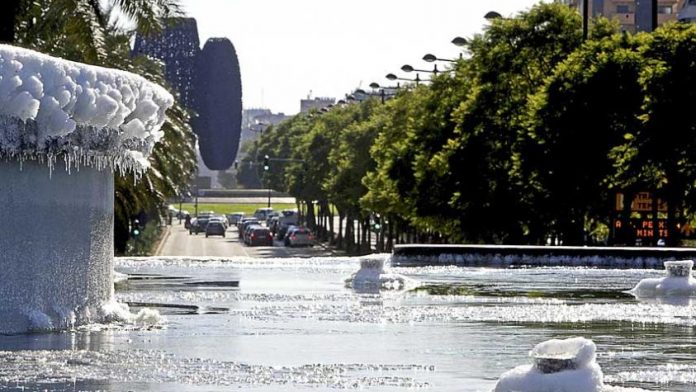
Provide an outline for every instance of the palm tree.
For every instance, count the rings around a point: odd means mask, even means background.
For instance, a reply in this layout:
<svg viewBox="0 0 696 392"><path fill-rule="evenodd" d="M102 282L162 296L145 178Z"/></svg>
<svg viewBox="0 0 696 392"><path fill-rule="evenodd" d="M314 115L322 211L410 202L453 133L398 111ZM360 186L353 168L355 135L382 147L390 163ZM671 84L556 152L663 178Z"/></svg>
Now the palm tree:
<svg viewBox="0 0 696 392"><path fill-rule="evenodd" d="M57 40L61 39L82 51L83 62L97 63L106 56L105 39L112 15L121 15L126 17L135 27L138 32L146 35L161 30L165 19L183 15L178 0L110 0L106 1L94 0L3 0L0 10L0 42L12 43L33 47L41 44L45 49Z"/></svg>
<svg viewBox="0 0 696 392"><path fill-rule="evenodd" d="M106 2L98 0L2 0L0 7L0 40L72 60L125 70L138 74L155 83L166 86L162 64L143 56L132 58L130 44L134 31L126 31L117 27L120 23L114 15L124 15L133 22L138 32L146 34L161 30L164 18L181 15L178 0L110 0ZM177 102L168 110L163 126L164 136L155 147L150 157L150 168L138 182L131 173L115 178L115 229L116 251L122 253L128 238L128 221L142 211L153 212L153 216L158 217L157 211L167 199L184 194L195 170L196 162L194 149L195 137L189 124L189 113ZM6 25L3 20L12 21Z"/></svg>

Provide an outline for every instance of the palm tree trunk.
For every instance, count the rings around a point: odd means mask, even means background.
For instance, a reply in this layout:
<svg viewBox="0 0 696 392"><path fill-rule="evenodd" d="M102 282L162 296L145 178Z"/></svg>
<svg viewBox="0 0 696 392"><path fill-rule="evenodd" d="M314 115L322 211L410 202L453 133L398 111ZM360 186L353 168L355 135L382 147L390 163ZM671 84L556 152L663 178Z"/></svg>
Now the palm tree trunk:
<svg viewBox="0 0 696 392"><path fill-rule="evenodd" d="M0 43L14 43L15 37L15 26L17 22L17 18L20 8L20 4L21 0L4 0L0 5Z"/></svg>

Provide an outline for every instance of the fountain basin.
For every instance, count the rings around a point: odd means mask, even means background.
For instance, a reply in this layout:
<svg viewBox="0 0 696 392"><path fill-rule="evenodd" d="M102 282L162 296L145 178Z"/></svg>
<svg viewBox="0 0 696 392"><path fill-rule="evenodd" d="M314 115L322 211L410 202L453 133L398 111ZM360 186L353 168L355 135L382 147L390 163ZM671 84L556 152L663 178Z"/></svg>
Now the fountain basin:
<svg viewBox="0 0 696 392"><path fill-rule="evenodd" d="M22 163L21 171L19 162L0 162L0 176L3 182L3 191L0 197L0 214L3 218L0 227L0 266L0 333L13 333L31 330L62 329L77 323L87 322L98 314L101 303L110 300L113 294L112 276L113 266L113 216L114 189L113 172L86 167L69 174L65 171L55 171L50 179L45 165L32 161Z"/></svg>
<svg viewBox="0 0 696 392"><path fill-rule="evenodd" d="M40 330L58 330L111 317L103 306L113 301L114 171L142 173L148 166L148 156L159 139L167 108L173 104L173 97L161 87L131 73L67 61L22 48L0 45L0 176L3 190L0 194L0 213L3 218L0 235L0 334L9 334ZM54 170L58 160L65 161L65 170Z"/></svg>

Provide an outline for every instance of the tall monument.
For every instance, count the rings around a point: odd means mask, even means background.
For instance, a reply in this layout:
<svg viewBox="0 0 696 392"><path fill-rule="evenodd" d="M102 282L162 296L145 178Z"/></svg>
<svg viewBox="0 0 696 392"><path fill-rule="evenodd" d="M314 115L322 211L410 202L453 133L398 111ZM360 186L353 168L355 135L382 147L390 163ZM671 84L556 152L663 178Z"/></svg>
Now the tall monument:
<svg viewBox="0 0 696 392"><path fill-rule="evenodd" d="M209 38L201 51L196 22L194 18L179 18L171 20L167 27L158 35L150 37L136 36L134 54L154 57L164 62L167 80L174 87L184 105L196 113L193 123L193 129L199 139L199 154L206 167L211 170L225 170L231 167L236 158L241 133L242 117L242 99L240 67L234 45L226 38Z"/></svg>

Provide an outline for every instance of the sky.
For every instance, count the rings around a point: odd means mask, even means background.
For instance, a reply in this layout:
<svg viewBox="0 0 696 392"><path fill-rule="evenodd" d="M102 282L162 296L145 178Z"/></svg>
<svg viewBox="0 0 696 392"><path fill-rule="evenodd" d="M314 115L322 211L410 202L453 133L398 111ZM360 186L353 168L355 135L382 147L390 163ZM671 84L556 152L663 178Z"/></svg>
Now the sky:
<svg viewBox="0 0 696 392"><path fill-rule="evenodd" d="M469 37L482 30L487 23L483 16L489 11L496 11L505 16L511 16L534 5L539 0L342 0L181 0L186 14L197 19L201 46L209 37L227 37L235 46L240 63L242 78L244 108L268 108L275 112L294 114L300 110L300 100L309 96L342 98L357 88L369 89L369 84L375 82L383 86L394 85L384 77L391 72L403 77L415 77L400 71L401 65L408 64L418 69L432 69L433 65L421 59L427 52L442 58L458 58L461 49L450 43L455 36ZM438 68L447 67L443 62ZM421 73L421 79L428 74Z"/></svg>

